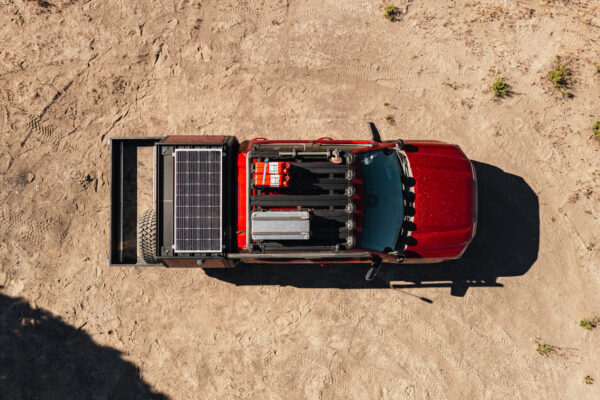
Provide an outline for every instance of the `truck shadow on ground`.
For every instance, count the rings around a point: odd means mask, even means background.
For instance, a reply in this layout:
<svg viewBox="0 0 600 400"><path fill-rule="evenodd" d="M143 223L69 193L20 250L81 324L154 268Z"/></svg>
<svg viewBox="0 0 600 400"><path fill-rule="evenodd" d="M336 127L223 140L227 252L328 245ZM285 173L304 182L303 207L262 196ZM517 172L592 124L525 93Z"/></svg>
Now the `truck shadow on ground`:
<svg viewBox="0 0 600 400"><path fill-rule="evenodd" d="M537 196L523 178L503 171L495 166L479 162L474 162L478 178L479 202L478 233L461 259L437 264L385 264L375 279L369 282L363 280L368 266L357 264L336 265L324 267L309 264L299 265L240 265L233 270L207 269L206 275L238 285L287 285L302 288L333 288L354 289L385 288L400 289L404 288L449 287L452 295L463 297L469 287L503 287L496 279L503 277L513 277L525 274L536 261L539 247L539 205Z"/></svg>
<svg viewBox="0 0 600 400"><path fill-rule="evenodd" d="M120 351L98 345L83 331L66 324L60 319L41 309L33 309L24 299L9 297L0 293L0 397L8 399L88 399L92 398L109 399L168 399L164 395L154 392L149 385L140 378L140 371L136 366L122 359Z"/></svg>

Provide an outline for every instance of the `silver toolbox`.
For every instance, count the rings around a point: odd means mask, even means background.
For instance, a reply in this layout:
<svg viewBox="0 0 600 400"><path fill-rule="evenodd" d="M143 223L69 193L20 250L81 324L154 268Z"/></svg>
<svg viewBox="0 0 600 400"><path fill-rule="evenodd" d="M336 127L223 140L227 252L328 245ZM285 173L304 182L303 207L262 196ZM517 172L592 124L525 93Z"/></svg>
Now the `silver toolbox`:
<svg viewBox="0 0 600 400"><path fill-rule="evenodd" d="M251 213L251 235L253 240L308 240L310 237L310 211L256 211Z"/></svg>

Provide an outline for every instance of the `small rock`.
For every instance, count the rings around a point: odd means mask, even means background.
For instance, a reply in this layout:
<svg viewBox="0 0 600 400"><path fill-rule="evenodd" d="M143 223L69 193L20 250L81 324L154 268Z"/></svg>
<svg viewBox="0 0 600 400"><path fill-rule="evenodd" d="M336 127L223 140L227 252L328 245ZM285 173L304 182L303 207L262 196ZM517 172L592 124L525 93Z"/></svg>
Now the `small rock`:
<svg viewBox="0 0 600 400"><path fill-rule="evenodd" d="M26 176L26 180L31 183L35 178L35 176L32 172L28 172Z"/></svg>
<svg viewBox="0 0 600 400"><path fill-rule="evenodd" d="M3 289L7 295L12 297L16 297L22 292L25 287L25 285L23 281L19 280L20 281L9 281L6 287Z"/></svg>

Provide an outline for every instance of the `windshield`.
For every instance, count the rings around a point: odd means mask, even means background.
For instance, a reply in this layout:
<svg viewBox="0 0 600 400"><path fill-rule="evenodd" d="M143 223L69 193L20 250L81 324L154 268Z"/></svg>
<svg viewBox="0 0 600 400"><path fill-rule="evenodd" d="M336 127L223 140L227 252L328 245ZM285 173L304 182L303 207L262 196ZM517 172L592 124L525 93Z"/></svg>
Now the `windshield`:
<svg viewBox="0 0 600 400"><path fill-rule="evenodd" d="M404 216L402 176L402 170L396 151L377 150L377 151L358 153L358 158L363 184L362 198L364 217L362 223L362 230L359 237L358 247L363 249L382 252L386 249L394 250L402 227Z"/></svg>

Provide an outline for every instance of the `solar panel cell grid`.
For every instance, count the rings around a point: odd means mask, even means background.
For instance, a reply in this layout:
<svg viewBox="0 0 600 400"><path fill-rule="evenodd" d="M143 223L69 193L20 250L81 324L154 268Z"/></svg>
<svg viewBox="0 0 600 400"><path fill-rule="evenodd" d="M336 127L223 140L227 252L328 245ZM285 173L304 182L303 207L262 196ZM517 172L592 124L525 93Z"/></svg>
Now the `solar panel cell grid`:
<svg viewBox="0 0 600 400"><path fill-rule="evenodd" d="M180 149L175 151L175 252L220 252L222 243L221 208L222 200L221 196L222 153L220 149Z"/></svg>

